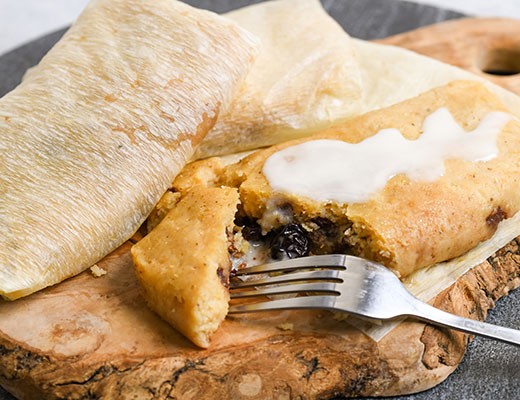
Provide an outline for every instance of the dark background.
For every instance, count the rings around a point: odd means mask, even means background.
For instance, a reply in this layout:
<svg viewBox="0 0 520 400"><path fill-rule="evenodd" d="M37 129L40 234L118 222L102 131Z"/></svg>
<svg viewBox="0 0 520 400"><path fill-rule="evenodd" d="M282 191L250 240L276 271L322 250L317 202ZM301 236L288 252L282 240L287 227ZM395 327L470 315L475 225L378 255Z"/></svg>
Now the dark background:
<svg viewBox="0 0 520 400"><path fill-rule="evenodd" d="M468 347L466 355L461 365L445 382L430 390L419 394L393 398L411 400L442 399L489 399L512 400L520 399L520 348L481 338L476 338ZM450 19L461 18L463 14L428 6L397 0L322 0L324 7L346 30L352 36L364 39L377 39ZM65 30L61 30L27 44L0 57L0 97L18 84L26 69L36 64L54 43L60 38ZM496 308L490 312L487 321L493 323L519 329L520 291L516 291L498 302ZM247 5L260 2L259 0L184 0L189 4L219 12L224 12ZM0 400L12 400L15 399L0 388Z"/></svg>

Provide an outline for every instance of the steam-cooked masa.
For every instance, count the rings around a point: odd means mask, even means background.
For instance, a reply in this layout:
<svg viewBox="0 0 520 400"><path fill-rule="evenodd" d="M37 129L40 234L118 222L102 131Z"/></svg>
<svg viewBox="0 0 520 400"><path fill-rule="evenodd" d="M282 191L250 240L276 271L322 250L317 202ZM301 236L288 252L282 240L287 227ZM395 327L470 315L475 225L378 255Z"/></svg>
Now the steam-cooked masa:
<svg viewBox="0 0 520 400"><path fill-rule="evenodd" d="M498 137L499 156L486 162L472 162L449 158L445 163L445 175L433 181L414 181L400 173L390 179L382 190L365 202L349 204L330 201L316 201L312 199L273 191L262 171L265 161L273 154L287 147L317 139L331 139L357 143L383 129L390 128L398 129L406 139L416 139L422 134L421 127L425 118L438 108L446 107L465 130L470 131L476 128L487 114L494 111L508 111L500 101L479 83L466 81L457 81L385 109L374 111L305 139L289 142L256 152L226 169L220 183L239 188L244 213L261 223L266 231L291 221L301 224L311 223L316 217L345 225L346 243L349 252L382 262L403 277L420 268L461 255L482 241L491 237L500 221L515 214L520 209L520 193L517 189L520 175L520 123L513 118L502 129ZM280 214L280 208L291 213L282 220L272 217ZM342 171L338 174L356 173L354 171Z"/></svg>
<svg viewBox="0 0 520 400"><path fill-rule="evenodd" d="M93 0L65 35L31 72L20 86L0 100L0 296L12 300L61 281L86 269L127 240L140 226L180 169L192 155L195 147L214 124L220 110L227 104L252 63L257 40L230 21L211 13L195 9L174 0Z"/></svg>
<svg viewBox="0 0 520 400"><path fill-rule="evenodd" d="M228 311L229 293L227 288L231 263L228 248L230 244L228 235L232 235L234 218L239 200L237 190L233 188L209 188L202 186L196 186L189 191L173 208L155 229L135 245L131 249L137 276L142 288L147 304L164 319L200 347L208 347L210 338L224 319Z"/></svg>

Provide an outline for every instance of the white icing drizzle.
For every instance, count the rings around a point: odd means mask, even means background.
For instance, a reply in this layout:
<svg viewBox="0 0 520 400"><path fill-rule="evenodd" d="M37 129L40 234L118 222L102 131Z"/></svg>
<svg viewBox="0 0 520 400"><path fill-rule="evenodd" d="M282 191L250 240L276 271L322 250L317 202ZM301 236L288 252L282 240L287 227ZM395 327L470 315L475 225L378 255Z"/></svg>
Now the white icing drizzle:
<svg viewBox="0 0 520 400"><path fill-rule="evenodd" d="M286 148L269 156L263 167L263 173L274 191L302 196L319 201L333 201L341 203L356 203L368 201L373 195L383 188L390 179L399 174L404 174L412 181L434 181L443 175L445 170L444 163L446 159L460 159L474 162L491 160L498 155L497 137L505 124L513 118L510 114L502 112L490 112L482 120L477 128L467 133L455 120L447 108L440 108L425 118L422 128L423 134L416 140L407 140L396 128L384 129L359 143L353 144L338 140L314 140Z"/></svg>

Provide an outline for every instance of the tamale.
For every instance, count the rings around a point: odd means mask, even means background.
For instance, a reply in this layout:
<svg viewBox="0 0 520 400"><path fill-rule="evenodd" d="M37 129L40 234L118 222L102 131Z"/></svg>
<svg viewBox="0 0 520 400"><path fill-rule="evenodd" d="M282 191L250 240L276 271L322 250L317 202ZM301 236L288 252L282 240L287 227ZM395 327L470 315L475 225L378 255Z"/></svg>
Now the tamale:
<svg viewBox="0 0 520 400"><path fill-rule="evenodd" d="M320 230L325 220L330 231L338 230L332 250L325 246L317 252L345 252L381 262L403 278L417 270L461 255L492 236L501 221L511 217L520 210L520 197L516 189L520 172L519 136L520 124L499 100L480 83L468 81L456 81L382 110L376 110L303 139L288 142L253 153L237 164L227 167L219 184L239 187L243 211L249 217L257 220L265 232L292 223L307 226L309 231ZM494 127L496 134L496 156L473 162L460 156L450 156L443 161L444 171L435 177L428 175L436 168L435 164L424 164L428 174L420 174L419 178L403 173L392 174L379 189L371 193L367 198L344 201L328 195L333 191L341 194L358 191L349 178L360 175L362 188L369 187L385 173L384 165L377 162L377 158L386 159L394 165L401 166L418 148L405 147L416 144L428 132L427 121L439 109L454 116L453 123L461 127L466 143L460 142L461 150L472 151L480 142L477 132L488 116L496 112L505 117ZM266 169L267 163L277 153L286 158L288 165L296 163L299 156L284 151L305 144L331 141L336 148L344 142L354 145L355 151L361 152L363 146L381 132L388 139L392 129L403 139L398 146L387 140L379 156L367 159L369 170L374 173L365 174L361 160L355 158L356 164L350 169L329 170L327 165L315 163L314 159L306 159L308 169L297 175L287 168L287 181L294 181L312 195L302 195L299 190L282 190L275 186ZM431 135L438 138L449 133L452 128L443 118ZM329 180L331 184L329 193L312 180L312 171L317 171L322 183ZM435 143L428 142L428 152L422 157L428 162L435 157ZM332 159L333 151L327 151L321 159ZM348 180L348 185L342 187L341 182ZM448 148L444 142L439 142L442 147Z"/></svg>
<svg viewBox="0 0 520 400"><path fill-rule="evenodd" d="M238 191L233 188L209 188L198 185L181 199L154 230L131 248L136 274L141 285L143 294L148 306L200 347L208 347L210 338L227 315L229 298L228 284L231 265L229 257L230 240L233 230L233 224L238 202Z"/></svg>
<svg viewBox="0 0 520 400"><path fill-rule="evenodd" d="M220 294L223 285L216 277L217 266L226 265L222 252L207 251L198 243L205 237L230 250L228 265L243 266L308 255L339 253L352 254L382 262L403 278L422 268L460 256L492 237L501 221L515 215L520 210L520 195L515 190L520 172L520 124L500 101L481 84L469 81L455 81L388 108L374 111L310 136L256 151L235 164L226 165L217 157L190 163L174 181L171 194L182 198L151 233L132 248L136 269L140 275L155 270L160 272L161 278L140 279L148 297L164 302L184 296L182 282L196 282ZM343 201L318 195L354 190L348 177L360 175L363 189L371 185L372 174L363 172L361 158L351 157L356 161L350 169L332 169L326 162L334 157L332 148L315 155L318 163L305 152L296 153L284 152L309 144L332 142L335 149L347 143L359 154L369 139L388 134L392 128L401 140L393 147L385 140L381 157L398 166L411 156L407 146L413 146L417 153L425 136L434 139L425 146L426 154L420 153L428 170L434 169L435 147L449 148L443 138L462 137L467 142L456 142L463 148L460 156L448 156L441 161L445 170L439 176L421 175L417 179L402 172L389 177L380 188L361 201ZM239 190L240 201L233 229L226 227L232 235L225 237L223 226L215 233L213 227L193 224L198 240L187 243L188 230L181 230L184 220L197 221L208 215L225 214L229 225L229 212L237 208L236 203L224 206L207 202L201 207L181 207L187 200L194 201L207 191L222 191ZM192 318L173 319L171 311L164 318L198 345L206 348L208 335L202 324ZM483 135L489 135L492 155L481 160L467 160L465 152L479 150ZM369 167L377 178L387 166L368 158ZM287 159L287 166L271 170L266 166L277 156ZM272 182L285 182L284 175L288 183L296 183L294 191L279 190ZM184 302L170 303L181 314L186 308ZM205 333L203 344L192 332ZM178 252L189 255L189 263L177 256ZM167 280L168 290L154 284ZM207 304L205 296L201 295L197 305ZM411 158L413 169L417 174L417 159ZM331 184L324 189L318 185L329 180ZM456 136L452 133L454 124L459 126ZM168 247L177 250L165 250L164 243L172 243ZM449 113L454 117L452 121L443 118ZM435 122L431 119L434 114L439 118ZM301 171L289 169L291 164ZM204 258L196 261L199 252ZM496 121L489 124L491 116ZM173 245L180 242L185 246Z"/></svg>
<svg viewBox="0 0 520 400"><path fill-rule="evenodd" d="M93 0L65 35L31 72L20 86L0 100L0 296L12 300L61 281L82 271L119 246L136 231L207 132L214 124L220 110L226 106L253 61L257 39L230 21L206 11L197 10L174 0Z"/></svg>

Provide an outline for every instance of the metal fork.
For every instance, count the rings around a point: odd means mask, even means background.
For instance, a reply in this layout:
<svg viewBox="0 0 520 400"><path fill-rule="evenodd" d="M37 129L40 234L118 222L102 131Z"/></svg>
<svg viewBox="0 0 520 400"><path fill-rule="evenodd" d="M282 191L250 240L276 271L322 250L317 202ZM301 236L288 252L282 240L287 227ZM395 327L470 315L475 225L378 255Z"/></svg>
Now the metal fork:
<svg viewBox="0 0 520 400"><path fill-rule="evenodd" d="M334 311L341 311L371 319L384 320L404 316L411 316L438 325L498 340L512 344L520 345L520 331L464 318L442 311L419 300L409 293L394 274L382 265L361 258L345 255L335 254L331 255L312 256L239 269L231 280L230 286L232 303L229 310L231 314L284 309L326 309ZM247 304L234 304L237 300L259 297L258 302ZM303 294L303 296L273 299L272 295ZM244 276L251 277L246 280L236 279Z"/></svg>

